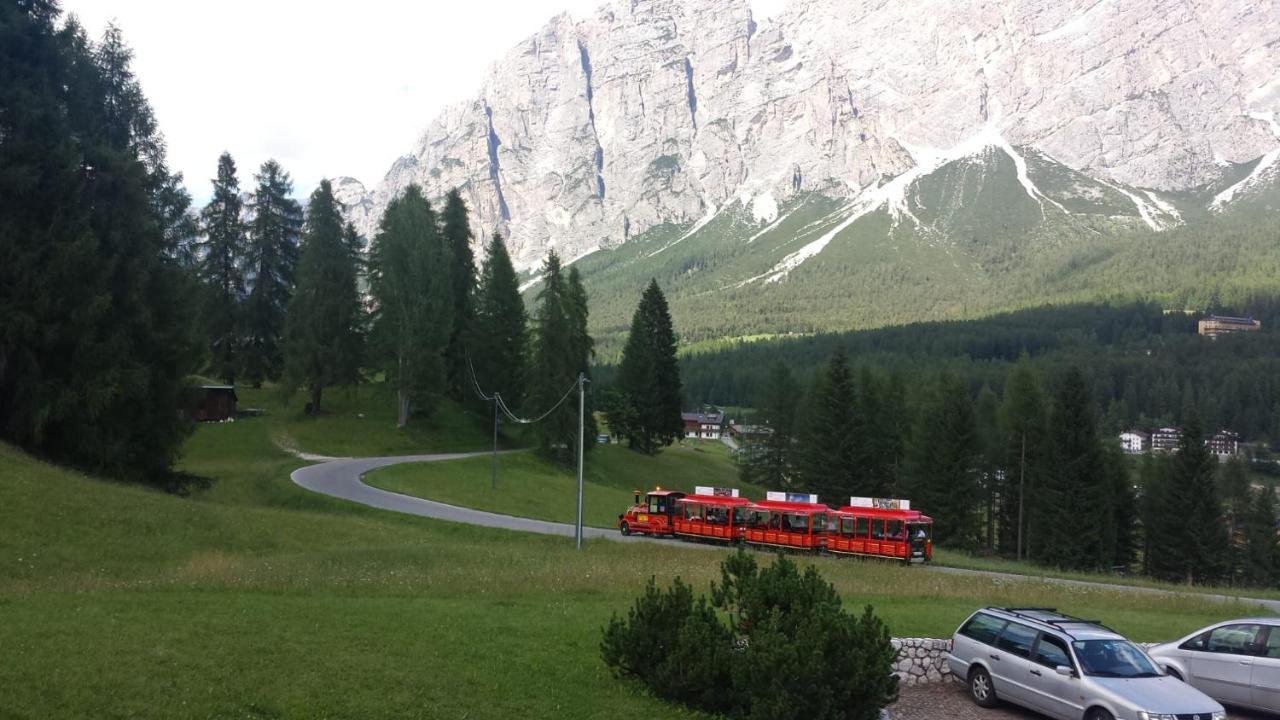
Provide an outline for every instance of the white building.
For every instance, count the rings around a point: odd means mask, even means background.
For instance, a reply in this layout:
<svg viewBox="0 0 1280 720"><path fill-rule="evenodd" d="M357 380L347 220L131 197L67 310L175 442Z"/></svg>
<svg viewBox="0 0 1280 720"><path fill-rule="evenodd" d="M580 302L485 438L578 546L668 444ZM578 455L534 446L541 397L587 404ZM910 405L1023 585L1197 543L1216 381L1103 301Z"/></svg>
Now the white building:
<svg viewBox="0 0 1280 720"><path fill-rule="evenodd" d="M1150 435L1140 430L1128 430L1120 434L1121 445L1124 452L1130 454L1141 454L1147 452L1150 447Z"/></svg>

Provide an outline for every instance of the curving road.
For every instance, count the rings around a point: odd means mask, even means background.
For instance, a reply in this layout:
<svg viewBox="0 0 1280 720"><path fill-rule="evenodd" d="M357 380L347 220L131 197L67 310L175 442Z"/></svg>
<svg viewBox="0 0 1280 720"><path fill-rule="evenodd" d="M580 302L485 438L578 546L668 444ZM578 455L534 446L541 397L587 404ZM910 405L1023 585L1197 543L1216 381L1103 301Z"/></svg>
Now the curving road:
<svg viewBox="0 0 1280 720"><path fill-rule="evenodd" d="M458 453L360 458L328 458L294 452L301 458L311 460L324 460L318 464L299 468L290 475L294 483L308 490L376 508L431 518L501 529L569 537L574 537L574 525L493 513L442 503L383 490L366 485L362 480L365 474L379 468L397 464L444 461L489 456L489 452ZM929 565L933 571L959 575L975 575L1018 581L1034 581L1158 595L1179 595L1174 591L1136 586L955 568ZM654 538L638 535L624 536L612 529L584 527L584 538L600 538L624 542L661 542L687 547L709 549L717 546ZM1240 602L1258 605L1269 612L1280 613L1280 601L1198 593L1194 596L1220 602Z"/></svg>

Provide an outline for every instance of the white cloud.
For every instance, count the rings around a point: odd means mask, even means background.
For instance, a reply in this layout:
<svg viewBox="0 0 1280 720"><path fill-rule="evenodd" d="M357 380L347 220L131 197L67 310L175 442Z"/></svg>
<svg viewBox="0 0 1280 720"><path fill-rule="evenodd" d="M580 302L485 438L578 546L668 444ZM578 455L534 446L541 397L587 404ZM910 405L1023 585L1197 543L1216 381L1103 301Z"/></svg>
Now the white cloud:
<svg viewBox="0 0 1280 720"><path fill-rule="evenodd" d="M365 0L359 3L309 2L305 0L224 0L214 3L155 0L63 0L64 11L77 14L92 36L99 37L108 20L115 18L135 53L134 66L168 141L170 164L186 176L186 184L199 203L207 198L218 154L230 150L238 165L242 189L252 186L252 175L263 161L274 156L292 175L298 195L308 193L321 178L350 174L371 185L379 181L396 157L410 149L421 131L445 104L468 98L477 90L487 67L518 42L534 33L552 16L567 9L577 18L590 14L603 0L534 0L448 3Z"/></svg>

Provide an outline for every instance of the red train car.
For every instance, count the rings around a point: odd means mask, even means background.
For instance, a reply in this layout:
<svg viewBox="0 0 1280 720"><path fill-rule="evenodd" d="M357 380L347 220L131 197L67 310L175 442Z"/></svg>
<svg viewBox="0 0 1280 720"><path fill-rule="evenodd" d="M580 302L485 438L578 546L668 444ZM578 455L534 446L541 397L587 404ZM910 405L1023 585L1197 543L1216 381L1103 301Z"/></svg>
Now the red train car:
<svg viewBox="0 0 1280 720"><path fill-rule="evenodd" d="M818 552L825 547L827 538L827 519L830 508L817 502L817 495L802 496L770 492L766 501L754 503L747 508L744 541L753 544Z"/></svg>
<svg viewBox="0 0 1280 720"><path fill-rule="evenodd" d="M684 497L686 493L658 488L646 494L642 503L640 490L635 492L635 504L618 518L618 527L622 535L628 535L634 532L654 536L673 535L675 531L674 522L677 501Z"/></svg>
<svg viewBox="0 0 1280 720"><path fill-rule="evenodd" d="M932 519L918 511L910 509L909 501L902 500L884 500L865 498L851 498L851 504L834 513L834 521L826 545L827 552L889 558L908 563L930 561L932 556Z"/></svg>
<svg viewBox="0 0 1280 720"><path fill-rule="evenodd" d="M729 542L735 542L742 539L750 503L749 499L738 497L737 490L724 490L699 486L695 490L695 494L686 496L676 501L677 510L674 516L674 532L679 536Z"/></svg>

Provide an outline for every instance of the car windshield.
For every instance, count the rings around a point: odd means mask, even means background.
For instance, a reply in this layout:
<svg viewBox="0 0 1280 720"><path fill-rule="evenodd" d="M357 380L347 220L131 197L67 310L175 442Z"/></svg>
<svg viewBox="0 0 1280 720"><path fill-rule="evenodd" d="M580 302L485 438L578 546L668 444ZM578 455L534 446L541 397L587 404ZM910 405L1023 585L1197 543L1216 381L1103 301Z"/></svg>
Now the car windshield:
<svg viewBox="0 0 1280 720"><path fill-rule="evenodd" d="M1150 660L1137 648L1127 641L1115 639L1075 641L1071 643L1085 675L1101 677L1128 678L1159 677L1160 673Z"/></svg>

